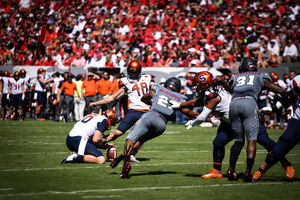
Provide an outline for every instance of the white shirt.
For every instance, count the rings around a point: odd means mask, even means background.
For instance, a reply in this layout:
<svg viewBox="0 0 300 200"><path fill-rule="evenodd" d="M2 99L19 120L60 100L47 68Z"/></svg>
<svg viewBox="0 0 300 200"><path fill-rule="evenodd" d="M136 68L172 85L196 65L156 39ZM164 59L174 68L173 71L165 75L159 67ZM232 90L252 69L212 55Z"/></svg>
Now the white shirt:
<svg viewBox="0 0 300 200"><path fill-rule="evenodd" d="M105 67L106 60L105 57L102 56L101 60L96 60L94 66L94 67L98 68L102 68Z"/></svg>
<svg viewBox="0 0 300 200"><path fill-rule="evenodd" d="M124 27L120 27L118 32L122 35L126 35L126 33L129 33L129 27L126 25L122 26Z"/></svg>
<svg viewBox="0 0 300 200"><path fill-rule="evenodd" d="M82 31L84 28L86 24L86 21L83 21L79 23L78 26L79 31Z"/></svg>
<svg viewBox="0 0 300 200"><path fill-rule="evenodd" d="M222 67L224 62L223 59L219 58L218 60L213 62L213 68L221 68Z"/></svg>
<svg viewBox="0 0 300 200"><path fill-rule="evenodd" d="M152 79L151 75L141 75L139 80L132 80L127 77L122 77L124 78L119 79L119 84L120 86L123 85L126 87L128 95L128 98L130 101L129 109L145 110L149 110L151 106L147 105L140 100L142 96L148 92L150 88L151 79Z"/></svg>
<svg viewBox="0 0 300 200"><path fill-rule="evenodd" d="M38 74L36 81L35 90L35 91L44 92L45 84L39 82L39 80L40 78L45 81L48 79L46 75L45 78L42 74Z"/></svg>
<svg viewBox="0 0 300 200"><path fill-rule="evenodd" d="M93 58L90 58L92 59L88 61L87 59L86 63L86 67L88 68L93 67L95 67L95 62L97 61Z"/></svg>
<svg viewBox="0 0 300 200"><path fill-rule="evenodd" d="M22 8L29 8L30 6L30 0L21 0L19 4Z"/></svg>
<svg viewBox="0 0 300 200"><path fill-rule="evenodd" d="M12 85L11 94L15 95L18 94L22 94L22 85L24 85L24 80L20 78L16 81L14 78L12 78L8 81L10 82L8 83Z"/></svg>
<svg viewBox="0 0 300 200"><path fill-rule="evenodd" d="M57 78L54 78L55 88L54 94L57 94L58 87L61 80L62 82L63 78L59 77L55 77Z"/></svg>
<svg viewBox="0 0 300 200"><path fill-rule="evenodd" d="M52 59L56 61L55 65L58 66L62 64L62 58L60 54L55 55L57 56L53 55Z"/></svg>
<svg viewBox="0 0 300 200"><path fill-rule="evenodd" d="M298 56L298 51L295 45L293 44L292 43L290 47L286 46L285 47L283 54L283 56Z"/></svg>
<svg viewBox="0 0 300 200"><path fill-rule="evenodd" d="M3 94L7 94L8 93L9 85L9 80L12 78L8 77L0 77L0 80L4 81L3 82L3 91L2 89Z"/></svg>

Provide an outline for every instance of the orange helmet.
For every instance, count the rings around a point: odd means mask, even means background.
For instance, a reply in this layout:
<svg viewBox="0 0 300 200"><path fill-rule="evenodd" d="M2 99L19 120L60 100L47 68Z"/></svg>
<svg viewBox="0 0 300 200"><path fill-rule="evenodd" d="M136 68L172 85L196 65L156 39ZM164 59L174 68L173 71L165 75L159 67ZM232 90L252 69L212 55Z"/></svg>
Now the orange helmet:
<svg viewBox="0 0 300 200"><path fill-rule="evenodd" d="M277 75L275 72L272 72L271 71L270 76Z"/></svg>
<svg viewBox="0 0 300 200"><path fill-rule="evenodd" d="M132 79L137 79L139 78L141 74L142 66L140 62L136 60L134 60L130 62L127 66L127 72L128 76Z"/></svg>
<svg viewBox="0 0 300 200"><path fill-rule="evenodd" d="M56 107L58 103L57 99L54 99L51 103L53 107Z"/></svg>
<svg viewBox="0 0 300 200"><path fill-rule="evenodd" d="M39 68L37 72L39 74L43 72L44 71L46 71L42 68Z"/></svg>
<svg viewBox="0 0 300 200"><path fill-rule="evenodd" d="M202 90L209 85L211 85L215 81L213 76L210 72L205 71L201 72L200 72L195 75L192 81L193 86L197 86L196 90L199 94L201 91Z"/></svg>
<svg viewBox="0 0 300 200"><path fill-rule="evenodd" d="M11 73L10 72L9 77L13 78L15 76L13 75L15 74Z"/></svg>
<svg viewBox="0 0 300 200"><path fill-rule="evenodd" d="M189 72L185 75L185 79L189 80L192 79L192 76L190 72Z"/></svg>
<svg viewBox="0 0 300 200"><path fill-rule="evenodd" d="M273 83L277 82L279 78L277 74L273 74L275 75L271 75L271 78Z"/></svg>
<svg viewBox="0 0 300 200"><path fill-rule="evenodd" d="M3 72L3 77L9 77L10 75L10 74L7 70Z"/></svg>
<svg viewBox="0 0 300 200"><path fill-rule="evenodd" d="M111 122L109 123L113 126L116 125L116 124L118 121L117 113L113 110L111 109L109 109L105 111L104 110L103 115Z"/></svg>
<svg viewBox="0 0 300 200"><path fill-rule="evenodd" d="M20 70L21 78L25 78L26 74L26 70L24 69L22 69Z"/></svg>

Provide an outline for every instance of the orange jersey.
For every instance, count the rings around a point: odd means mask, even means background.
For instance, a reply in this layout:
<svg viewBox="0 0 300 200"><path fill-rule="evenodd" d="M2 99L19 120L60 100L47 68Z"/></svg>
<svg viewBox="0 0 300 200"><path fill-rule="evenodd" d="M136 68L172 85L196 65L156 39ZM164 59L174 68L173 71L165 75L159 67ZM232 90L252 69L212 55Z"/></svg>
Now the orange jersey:
<svg viewBox="0 0 300 200"><path fill-rule="evenodd" d="M92 80L85 79L83 82L82 86L80 87L83 89L85 89L85 93L84 91L85 96L94 96L96 95L97 85L96 86L96 81L92 79Z"/></svg>
<svg viewBox="0 0 300 200"><path fill-rule="evenodd" d="M64 82L61 88L61 90L65 90L65 94L67 95L74 96L74 90L77 90L77 87L75 83L74 82L70 83L67 81L65 82Z"/></svg>
<svg viewBox="0 0 300 200"><path fill-rule="evenodd" d="M110 88L110 92L111 90L113 95L114 94L119 90L119 85L118 80L114 80L112 83L111 87Z"/></svg>
<svg viewBox="0 0 300 200"><path fill-rule="evenodd" d="M110 88L112 83L111 82L109 79L105 80L102 77L102 79L98 81L97 85L98 93L102 95L106 95L109 94Z"/></svg>

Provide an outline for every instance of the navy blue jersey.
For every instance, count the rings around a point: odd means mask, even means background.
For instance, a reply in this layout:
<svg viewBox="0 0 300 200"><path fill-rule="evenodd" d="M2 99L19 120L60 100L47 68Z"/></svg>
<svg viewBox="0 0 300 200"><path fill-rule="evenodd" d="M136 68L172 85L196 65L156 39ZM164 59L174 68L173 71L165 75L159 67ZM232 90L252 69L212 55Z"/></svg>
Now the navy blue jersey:
<svg viewBox="0 0 300 200"><path fill-rule="evenodd" d="M156 84L152 87L152 89L155 93L152 98L152 106L151 110L152 110L160 114L161 115L168 121L170 118L174 113L175 112L171 107L172 104L168 101L170 100L174 100L178 102L183 102L185 101L187 97L183 95L176 92L174 92L160 85Z"/></svg>

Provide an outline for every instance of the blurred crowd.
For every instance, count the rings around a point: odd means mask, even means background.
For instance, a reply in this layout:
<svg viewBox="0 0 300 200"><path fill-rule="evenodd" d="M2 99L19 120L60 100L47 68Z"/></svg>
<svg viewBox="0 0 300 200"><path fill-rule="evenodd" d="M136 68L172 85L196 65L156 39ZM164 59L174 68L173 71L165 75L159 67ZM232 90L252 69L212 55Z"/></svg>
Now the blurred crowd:
<svg viewBox="0 0 300 200"><path fill-rule="evenodd" d="M54 0L50 1L40 0L1 0L0 5L0 66L13 66L17 65L30 66L51 66L109 68L122 68L132 60L139 60L144 67L191 67L236 68L239 62L245 57L253 57L258 63L258 68L277 67L278 63L285 62L300 62L300 27L299 0L267 0L263 1L255 0L189 0L127 0L123 1L109 0Z"/></svg>

